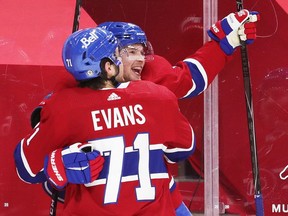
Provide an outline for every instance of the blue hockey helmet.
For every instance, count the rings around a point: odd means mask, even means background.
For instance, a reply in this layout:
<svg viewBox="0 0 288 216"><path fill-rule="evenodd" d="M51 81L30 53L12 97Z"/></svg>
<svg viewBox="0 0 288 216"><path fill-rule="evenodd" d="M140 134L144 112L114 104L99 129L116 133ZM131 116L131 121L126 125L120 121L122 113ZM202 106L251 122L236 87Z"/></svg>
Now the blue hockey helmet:
<svg viewBox="0 0 288 216"><path fill-rule="evenodd" d="M105 22L100 24L97 26L112 32L117 39L119 39L120 42L123 47L126 47L135 44L141 44L144 46L146 59L147 61L147 57L152 60L154 52L151 43L148 41L145 33L139 26L132 23L124 22Z"/></svg>
<svg viewBox="0 0 288 216"><path fill-rule="evenodd" d="M105 22L98 25L98 27L100 27L112 32L116 38L117 37L121 42L121 45L126 46L139 43L144 44L146 47L147 39L145 32L138 26L134 24L125 22Z"/></svg>
<svg viewBox="0 0 288 216"><path fill-rule="evenodd" d="M111 32L104 29L96 27L97 28L89 28L80 30L75 32L68 37L64 44L62 51L62 60L66 69L71 73L76 80L80 81L84 80L88 80L99 76L101 72L100 63L103 58L108 58L112 60L117 66L121 63L115 55L116 48L120 45L116 37Z"/></svg>

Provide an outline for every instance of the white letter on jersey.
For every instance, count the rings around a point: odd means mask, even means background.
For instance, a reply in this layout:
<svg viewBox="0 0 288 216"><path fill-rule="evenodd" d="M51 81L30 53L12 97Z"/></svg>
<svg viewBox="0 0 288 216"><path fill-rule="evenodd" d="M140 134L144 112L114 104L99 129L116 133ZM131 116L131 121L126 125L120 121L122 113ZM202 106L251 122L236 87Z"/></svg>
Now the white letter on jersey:
<svg viewBox="0 0 288 216"><path fill-rule="evenodd" d="M97 111L93 111L91 112L93 124L94 126L94 130L96 131L104 129L103 128L102 126L98 126L98 122L100 122L100 118L96 117L96 115L100 113L99 110L95 110Z"/></svg>
<svg viewBox="0 0 288 216"><path fill-rule="evenodd" d="M141 118L137 118L136 121L138 124L144 124L146 121L146 119L144 115L142 115L142 113L138 110L143 110L143 107L140 105L138 104L134 106L134 112Z"/></svg>
<svg viewBox="0 0 288 216"><path fill-rule="evenodd" d="M105 110L101 110L101 114L102 114L104 120L108 130L109 129L110 129L112 124L110 123L112 122L111 117L112 119L111 114L111 110L110 107L107 111L107 115L106 116Z"/></svg>
<svg viewBox="0 0 288 216"><path fill-rule="evenodd" d="M119 123L123 128L124 124L122 117L118 108L114 108L114 128L117 128Z"/></svg>

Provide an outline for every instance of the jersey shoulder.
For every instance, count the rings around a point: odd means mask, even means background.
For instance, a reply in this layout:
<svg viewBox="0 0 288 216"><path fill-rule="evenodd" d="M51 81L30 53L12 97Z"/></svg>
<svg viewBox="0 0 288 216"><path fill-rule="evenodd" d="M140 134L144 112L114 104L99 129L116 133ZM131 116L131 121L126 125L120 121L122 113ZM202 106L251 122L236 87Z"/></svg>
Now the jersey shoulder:
<svg viewBox="0 0 288 216"><path fill-rule="evenodd" d="M143 80L147 80L157 83L160 78L162 79L164 77L168 74L174 73L173 72L173 68L170 62L162 56L154 55L154 59L155 60L146 62L141 75L141 79Z"/></svg>
<svg viewBox="0 0 288 216"><path fill-rule="evenodd" d="M150 81L144 80L139 80L135 81L131 81L130 84L131 87L129 87L131 91L136 91L139 93L149 93L149 95L153 95L165 97L170 98L176 98L175 94L172 93L167 87L154 83Z"/></svg>
<svg viewBox="0 0 288 216"><path fill-rule="evenodd" d="M58 92L53 92L53 93L49 99L45 101L45 103L42 108L44 110L42 111L51 110L53 114L54 113L60 114L62 112L67 112L65 111L66 109L64 108L70 107L71 103L72 104L78 103L76 101L78 100L82 93L81 94L82 89L78 87L72 87L70 88L63 89L56 91ZM42 115L41 118L42 120Z"/></svg>

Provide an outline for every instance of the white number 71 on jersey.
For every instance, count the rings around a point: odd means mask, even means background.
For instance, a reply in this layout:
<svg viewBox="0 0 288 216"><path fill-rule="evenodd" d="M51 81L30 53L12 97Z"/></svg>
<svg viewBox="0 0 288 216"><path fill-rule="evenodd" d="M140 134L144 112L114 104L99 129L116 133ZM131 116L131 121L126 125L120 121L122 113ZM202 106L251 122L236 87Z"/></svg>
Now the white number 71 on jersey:
<svg viewBox="0 0 288 216"><path fill-rule="evenodd" d="M137 200L155 200L155 187L152 187L150 175L149 170L149 133L143 133L137 135L133 142L133 146L125 148L124 137L120 136L91 141L88 142L93 145L93 149L97 150L104 156L109 156L110 160L107 177L105 178L98 179L91 183L84 185L88 187L104 184L106 184L106 187L104 200L104 204L113 203L117 202L121 182L135 181L139 180L139 187L135 188ZM123 177L122 172L124 159L126 154L134 152L139 152L138 172L133 175ZM167 178L168 174L167 173L167 177L165 174L164 178Z"/></svg>

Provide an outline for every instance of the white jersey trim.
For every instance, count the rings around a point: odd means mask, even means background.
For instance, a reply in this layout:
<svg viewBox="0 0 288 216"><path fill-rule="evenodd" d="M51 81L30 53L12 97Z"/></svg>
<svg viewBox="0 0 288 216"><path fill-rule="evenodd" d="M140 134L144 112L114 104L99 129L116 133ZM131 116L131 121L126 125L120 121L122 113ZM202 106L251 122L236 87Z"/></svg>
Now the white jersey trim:
<svg viewBox="0 0 288 216"><path fill-rule="evenodd" d="M195 59L191 58L188 58L183 61L185 62L189 62L195 65L196 65L196 66L201 74L205 83L205 84L204 88L202 92L206 89L207 89L208 85L208 79L207 74L204 68L200 62ZM196 89L196 87L192 76L193 87L192 85L192 87L183 98L187 97L192 92Z"/></svg>

